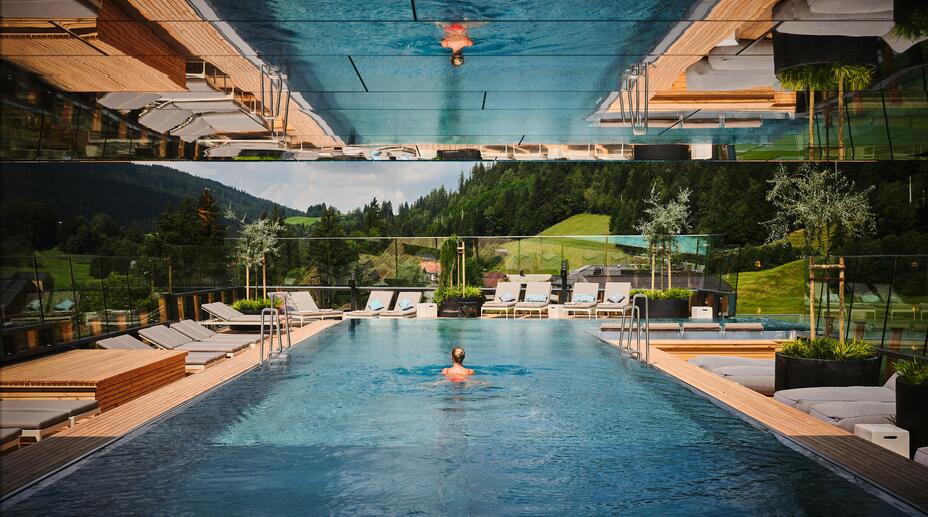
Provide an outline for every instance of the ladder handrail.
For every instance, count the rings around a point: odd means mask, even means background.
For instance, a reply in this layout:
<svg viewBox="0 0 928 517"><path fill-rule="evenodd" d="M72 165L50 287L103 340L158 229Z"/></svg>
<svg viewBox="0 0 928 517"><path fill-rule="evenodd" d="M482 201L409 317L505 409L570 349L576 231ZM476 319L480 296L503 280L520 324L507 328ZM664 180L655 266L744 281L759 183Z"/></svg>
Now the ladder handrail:
<svg viewBox="0 0 928 517"><path fill-rule="evenodd" d="M636 358L642 360L641 345L642 322L641 319L641 307L635 302L639 299L644 299L644 327L645 343L644 362L650 365L650 336L649 313L649 299L647 295L640 293L633 296L629 304L622 308L619 340L620 348ZM635 351L632 350L632 338L635 333ZM628 333L626 337L626 320L628 323Z"/></svg>

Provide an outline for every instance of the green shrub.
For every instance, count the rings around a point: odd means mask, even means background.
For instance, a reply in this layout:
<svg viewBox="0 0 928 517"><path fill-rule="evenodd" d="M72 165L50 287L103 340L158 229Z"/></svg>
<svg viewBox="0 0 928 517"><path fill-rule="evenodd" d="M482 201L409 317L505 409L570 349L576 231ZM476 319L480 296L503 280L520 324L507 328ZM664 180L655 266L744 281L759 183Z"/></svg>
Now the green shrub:
<svg viewBox="0 0 928 517"><path fill-rule="evenodd" d="M650 300L688 300L692 293L689 289L681 288L670 288L672 289L660 290L634 289L630 291L630 299L634 297L637 294L642 294L647 295Z"/></svg>
<svg viewBox="0 0 928 517"><path fill-rule="evenodd" d="M248 299L239 299L232 304L233 308L240 311L257 311L271 307L271 301L267 298L254 300ZM275 306L279 307L282 303L280 299L275 299Z"/></svg>
<svg viewBox="0 0 928 517"><path fill-rule="evenodd" d="M479 298L483 297L482 291L477 286L467 286L462 290L462 286L455 286L451 287L443 287L436 289L433 299L434 303L442 303L445 299L462 297L467 298Z"/></svg>
<svg viewBox="0 0 928 517"><path fill-rule="evenodd" d="M906 19L896 23L892 30L892 34L901 38L909 40L916 40L928 34L928 9L923 8L913 10Z"/></svg>
<svg viewBox="0 0 928 517"><path fill-rule="evenodd" d="M923 386L928 385L928 361L913 359L914 360L902 361L895 363L895 370L899 377L907 383L913 385Z"/></svg>
<svg viewBox="0 0 928 517"><path fill-rule="evenodd" d="M838 339L827 337L817 337L812 340L801 338L785 342L781 348L780 353L787 356L811 359L844 360L857 360L870 358L875 356L873 345L865 341L859 340L846 341L842 344Z"/></svg>

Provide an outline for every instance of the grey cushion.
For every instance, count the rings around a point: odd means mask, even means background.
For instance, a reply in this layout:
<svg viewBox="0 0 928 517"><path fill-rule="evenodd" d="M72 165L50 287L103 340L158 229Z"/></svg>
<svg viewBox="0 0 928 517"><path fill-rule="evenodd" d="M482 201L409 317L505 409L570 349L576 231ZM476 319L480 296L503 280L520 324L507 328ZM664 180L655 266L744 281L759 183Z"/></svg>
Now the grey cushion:
<svg viewBox="0 0 928 517"><path fill-rule="evenodd" d="M775 377L772 375L726 375L725 378L747 388L767 396L774 394L775 384Z"/></svg>
<svg viewBox="0 0 928 517"><path fill-rule="evenodd" d="M709 370L715 373L725 376L740 375L765 376L775 376L775 366L739 365L735 365L733 366L727 366L719 367Z"/></svg>
<svg viewBox="0 0 928 517"><path fill-rule="evenodd" d="M802 388L776 391L773 399L807 413L811 411L815 405L828 402L895 402L895 390L880 386L852 386L848 387L824 387Z"/></svg>
<svg viewBox="0 0 928 517"><path fill-rule="evenodd" d="M14 411L0 410L0 421L5 426L13 428L18 428L26 430L39 430L44 429L68 420L70 415L68 411Z"/></svg>
<svg viewBox="0 0 928 517"><path fill-rule="evenodd" d="M10 399L6 400L0 400L0 411L65 412L70 416L74 416L89 412L97 408L98 404L96 400L60 400L38 399Z"/></svg>
<svg viewBox="0 0 928 517"><path fill-rule="evenodd" d="M226 357L224 352L188 352L188 353L185 359L185 364L191 366L205 366Z"/></svg>
<svg viewBox="0 0 928 517"><path fill-rule="evenodd" d="M855 424L892 424L895 417L895 402L829 402L813 405L810 415L836 426L853 433Z"/></svg>
<svg viewBox="0 0 928 517"><path fill-rule="evenodd" d="M97 346L104 349L111 350L151 350L152 348L143 342L127 334L105 339L103 339L97 342Z"/></svg>
<svg viewBox="0 0 928 517"><path fill-rule="evenodd" d="M749 358L730 356L700 355L692 358L688 360L689 363L699 367L711 370L722 367L731 366L765 366L774 367L774 359L765 359Z"/></svg>
<svg viewBox="0 0 928 517"><path fill-rule="evenodd" d="M5 444L9 442L13 441L19 438L22 434L22 430L18 428L0 428L0 444Z"/></svg>
<svg viewBox="0 0 928 517"><path fill-rule="evenodd" d="M233 353L248 347L249 345L247 344L231 342L213 341L205 341L203 342L195 342L175 347L174 350L183 350L193 352L214 352Z"/></svg>
<svg viewBox="0 0 928 517"><path fill-rule="evenodd" d="M917 462L928 467L928 447L922 447L917 450L913 459Z"/></svg>

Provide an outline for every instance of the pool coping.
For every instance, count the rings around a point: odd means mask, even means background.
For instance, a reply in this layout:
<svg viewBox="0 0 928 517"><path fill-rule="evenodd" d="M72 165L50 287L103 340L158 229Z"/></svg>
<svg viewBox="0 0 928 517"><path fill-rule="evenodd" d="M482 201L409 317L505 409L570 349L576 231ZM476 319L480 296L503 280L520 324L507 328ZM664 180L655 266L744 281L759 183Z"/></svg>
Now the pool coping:
<svg viewBox="0 0 928 517"><path fill-rule="evenodd" d="M22 497L28 497L36 489L51 483L76 470L93 455L126 439L130 439L146 428L168 417L216 389L257 368L260 347L256 345L249 350L203 371L186 377L43 440L12 453L0 457L0 510L13 505ZM314 322L292 330L295 346L338 325L339 321L327 320ZM39 467L20 482L10 482L8 476L20 469L32 469L37 463ZM69 438L86 443L83 447L70 447ZM98 428L113 433L101 435L89 434ZM191 390L174 397L175 390L185 388ZM270 355L270 346L265 353Z"/></svg>
<svg viewBox="0 0 928 517"><path fill-rule="evenodd" d="M650 353L652 360L646 366L651 367L755 427L770 432L783 444L814 460L900 510L915 515L928 513L928 468L797 410L689 363L662 350L652 342ZM859 457L861 453L879 463L922 474L913 487L900 480L893 486L875 479L880 477L877 465L869 464L852 466L841 459ZM762 410L751 415L740 408L746 408L746 402L765 404L779 419L761 417ZM602 337L599 332L589 332L598 340L625 353L620 344ZM818 442L830 439L843 442L836 445Z"/></svg>

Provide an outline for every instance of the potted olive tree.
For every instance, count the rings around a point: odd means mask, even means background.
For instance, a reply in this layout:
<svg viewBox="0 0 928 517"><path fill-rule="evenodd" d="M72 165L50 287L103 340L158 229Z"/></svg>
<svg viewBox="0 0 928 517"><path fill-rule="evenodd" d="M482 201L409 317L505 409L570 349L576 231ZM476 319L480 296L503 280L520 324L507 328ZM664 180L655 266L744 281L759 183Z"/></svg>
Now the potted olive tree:
<svg viewBox="0 0 928 517"><path fill-rule="evenodd" d="M439 305L439 317L479 316L481 307L485 299L477 284L479 280L479 266L474 258L468 258L461 252L462 248L460 239L456 235L452 235L441 246L438 259L441 268L438 287L435 291L433 301Z"/></svg>
<svg viewBox="0 0 928 517"><path fill-rule="evenodd" d="M662 201L662 193L658 192L656 185L652 186L645 211L645 216L636 228L642 235L647 243L649 253L651 257L651 291L655 291L655 275L659 258L662 270L666 264L668 276L667 288L672 288L672 257L678 251L677 236L689 229L689 198L691 191L687 189L683 189L673 198L666 202Z"/></svg>
<svg viewBox="0 0 928 517"><path fill-rule="evenodd" d="M928 361L915 359L896 363L895 368L898 375L896 382L896 425L910 432L910 459L918 448L928 446Z"/></svg>
<svg viewBox="0 0 928 517"><path fill-rule="evenodd" d="M246 298L250 298L250 268L260 265L262 269L262 296L267 299L267 261L269 256L278 256L280 249L280 242L279 237L285 229L277 220L269 218L261 218L247 223L245 216L238 217L230 208L225 215L230 219L237 221L241 224L240 235L235 250L235 256L240 265L245 266L246 280Z"/></svg>
<svg viewBox="0 0 928 517"><path fill-rule="evenodd" d="M769 182L770 186L766 198L776 209L774 218L760 223L768 228L767 244L790 245L788 238L791 232L800 231L803 239L802 250L805 257L823 256L826 262L830 261L833 243L836 237L848 239L863 236L873 231L875 224L868 197L873 187L857 191L854 183L835 168L804 163L792 172L782 165ZM826 317L826 328L830 328L831 314L828 310ZM810 317L810 331L814 336L815 320ZM811 304L815 294L810 286L809 296ZM825 298L830 305L830 292Z"/></svg>
<svg viewBox="0 0 928 517"><path fill-rule="evenodd" d="M880 357L871 344L862 340L842 341L827 337L816 337L811 339L801 338L785 342L775 356L775 391L797 388L827 386L876 386L879 380Z"/></svg>

